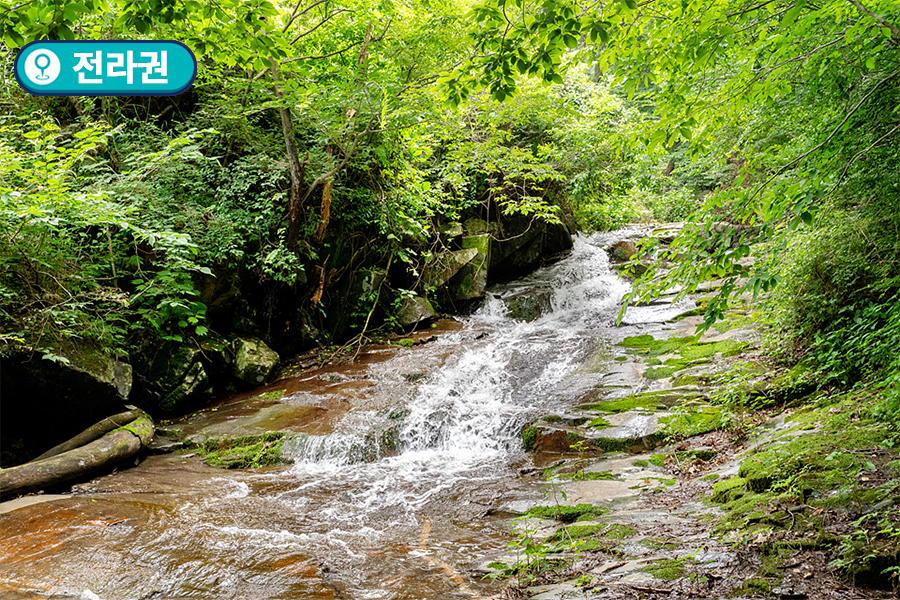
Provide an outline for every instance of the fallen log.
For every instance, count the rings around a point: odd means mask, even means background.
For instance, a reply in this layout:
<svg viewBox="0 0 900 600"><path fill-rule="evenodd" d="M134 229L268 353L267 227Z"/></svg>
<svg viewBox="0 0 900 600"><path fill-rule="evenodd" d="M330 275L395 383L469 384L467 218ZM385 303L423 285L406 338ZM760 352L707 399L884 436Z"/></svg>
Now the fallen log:
<svg viewBox="0 0 900 600"><path fill-rule="evenodd" d="M113 430L124 426L147 413L137 408L127 407L132 409L131 410L107 417L70 439L52 448L30 462L34 462L49 458L80 447L93 441Z"/></svg>
<svg viewBox="0 0 900 600"><path fill-rule="evenodd" d="M154 423L149 416L143 415L130 423L111 432L85 445L52 457L5 469L0 470L0 499L6 500L19 495L53 486L57 486L80 479L86 479L106 470L110 470L123 461L133 457L143 448L149 445L155 431Z"/></svg>

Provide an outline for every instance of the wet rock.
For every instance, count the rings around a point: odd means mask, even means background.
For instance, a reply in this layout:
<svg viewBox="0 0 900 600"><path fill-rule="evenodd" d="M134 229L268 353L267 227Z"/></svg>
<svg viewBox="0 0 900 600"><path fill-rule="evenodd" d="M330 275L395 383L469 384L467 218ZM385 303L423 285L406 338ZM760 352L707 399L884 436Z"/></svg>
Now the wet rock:
<svg viewBox="0 0 900 600"><path fill-rule="evenodd" d="M659 434L661 427L658 414L648 414L628 411L624 413L603 417L609 424L598 430L589 426L582 427L561 422L557 424L539 421L526 428L523 433L523 444L527 450L537 452L564 453L573 451L573 446L584 440L592 451L638 453L658 446L664 436Z"/></svg>
<svg viewBox="0 0 900 600"><path fill-rule="evenodd" d="M272 373L280 360L279 355L268 347L263 341L255 338L237 338L234 343L235 355L233 366L233 375L240 381L250 387L258 386L265 382Z"/></svg>
<svg viewBox="0 0 900 600"><path fill-rule="evenodd" d="M404 327L415 327L420 323L428 321L435 318L436 314L430 302L425 298L418 296L413 296L404 298L397 312L397 318L399 323Z"/></svg>
<svg viewBox="0 0 900 600"><path fill-rule="evenodd" d="M210 274L195 273L193 277L195 288L198 293L197 299L206 307L207 317L214 319L224 316L229 316L233 314L241 300L240 282L237 270L223 267Z"/></svg>
<svg viewBox="0 0 900 600"><path fill-rule="evenodd" d="M491 236L487 234L464 236L461 242L463 250L473 250L477 252L468 263L462 266L458 272L448 282L449 293L452 300L464 300L482 297L487 284L490 259Z"/></svg>
<svg viewBox="0 0 900 600"><path fill-rule="evenodd" d="M491 242L490 259L490 280L495 281L506 281L530 272L539 266L545 257L558 254L571 249L573 243L569 231L561 224L552 224L520 215L505 217Z"/></svg>
<svg viewBox="0 0 900 600"><path fill-rule="evenodd" d="M507 313L510 318L531 322L539 318L544 314L551 310L551 302L552 292L549 290L530 290L526 292L502 299L507 306Z"/></svg>
<svg viewBox="0 0 900 600"><path fill-rule="evenodd" d="M471 218L466 220L464 224L465 230L469 235L491 234L496 235L498 232L498 227L497 223L488 223L488 222L478 218Z"/></svg>
<svg viewBox="0 0 900 600"><path fill-rule="evenodd" d="M436 288L441 287L448 283L460 270L465 265L471 261L479 253L475 247L454 251L446 251L437 255L435 262L430 265L424 277L426 286Z"/></svg>
<svg viewBox="0 0 900 600"><path fill-rule="evenodd" d="M530 594L531 600L548 600L581 599L585 597L584 593L576 580L554 584L529 587L524 590Z"/></svg>
<svg viewBox="0 0 900 600"><path fill-rule="evenodd" d="M386 276L386 271L382 269L369 268L371 269L361 269L357 271L352 289L352 295L357 298L367 298L375 294L382 284Z"/></svg>
<svg viewBox="0 0 900 600"><path fill-rule="evenodd" d="M619 263L629 261L637 252L636 244L633 242L628 240L624 240L615 243L610 246L607 251L610 256L610 260Z"/></svg>
<svg viewBox="0 0 900 600"><path fill-rule="evenodd" d="M29 348L7 349L6 354L0 362L0 380L3 386L3 417L0 421L0 439L3 466L11 466L30 459L51 447L66 440L105 416L122 411L132 387L132 367L91 343L78 340L67 340L55 343L51 349L37 351Z"/></svg>

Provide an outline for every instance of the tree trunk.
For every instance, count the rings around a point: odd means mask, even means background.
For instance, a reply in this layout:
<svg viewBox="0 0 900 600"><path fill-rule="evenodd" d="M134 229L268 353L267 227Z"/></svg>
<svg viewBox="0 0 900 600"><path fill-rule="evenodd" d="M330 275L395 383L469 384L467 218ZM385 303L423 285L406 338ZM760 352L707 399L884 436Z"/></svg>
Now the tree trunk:
<svg viewBox="0 0 900 600"><path fill-rule="evenodd" d="M290 109L283 104L284 95L281 85L280 69L278 63L275 59L270 59L276 96L279 101L278 109L281 121L286 152L289 164L291 183L291 191L288 209L288 226L287 249L296 254L299 242L302 193L304 185L304 173L294 141L294 134Z"/></svg>
<svg viewBox="0 0 900 600"><path fill-rule="evenodd" d="M34 462L46 459L80 447L93 441L111 431L125 425L146 414L141 409L135 409L110 416L98 422L74 437L52 448L30 462Z"/></svg>
<svg viewBox="0 0 900 600"><path fill-rule="evenodd" d="M148 446L155 431L154 423L148 416L144 415L133 421L127 426L113 431L87 445L68 451L56 456L14 467L0 470L0 500L6 500L19 495L53 486L61 485L80 479L86 479L104 471L111 469L123 461L133 457L144 447Z"/></svg>

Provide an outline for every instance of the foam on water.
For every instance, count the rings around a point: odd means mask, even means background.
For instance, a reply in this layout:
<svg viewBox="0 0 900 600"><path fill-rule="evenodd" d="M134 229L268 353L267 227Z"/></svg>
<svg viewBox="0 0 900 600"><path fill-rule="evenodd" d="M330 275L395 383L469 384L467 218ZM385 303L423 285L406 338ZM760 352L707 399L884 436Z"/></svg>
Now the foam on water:
<svg viewBox="0 0 900 600"><path fill-rule="evenodd" d="M420 386L416 395L409 401L399 434L400 455L359 460L361 446L374 443L372 434L354 428L325 436L311 436L301 441L293 474L311 478L297 489L308 490L330 485L334 477L353 489L345 498L359 510L370 510L388 506L414 511L453 487L460 479L475 480L485 467L493 469L511 455L522 453L520 435L523 424L546 404L555 387L573 371L593 347L591 331L607 326L615 316L622 296L629 287L611 272L606 254L592 239L578 236L569 257L514 283L489 289L488 300L469 322L473 329L490 329L490 335L474 343ZM550 298L550 310L530 323L507 318L505 299L525 290L543 290Z"/></svg>

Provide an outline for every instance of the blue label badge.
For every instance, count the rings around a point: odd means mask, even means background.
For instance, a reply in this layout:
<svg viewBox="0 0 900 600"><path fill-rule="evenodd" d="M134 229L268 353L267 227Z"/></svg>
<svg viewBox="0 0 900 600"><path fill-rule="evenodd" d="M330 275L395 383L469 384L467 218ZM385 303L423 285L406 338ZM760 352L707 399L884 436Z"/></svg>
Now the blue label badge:
<svg viewBox="0 0 900 600"><path fill-rule="evenodd" d="M21 49L15 61L15 76L21 87L32 95L51 96L156 96L177 95L187 90L196 78L197 64L194 55L184 44L176 41L39 41L30 43Z"/></svg>

